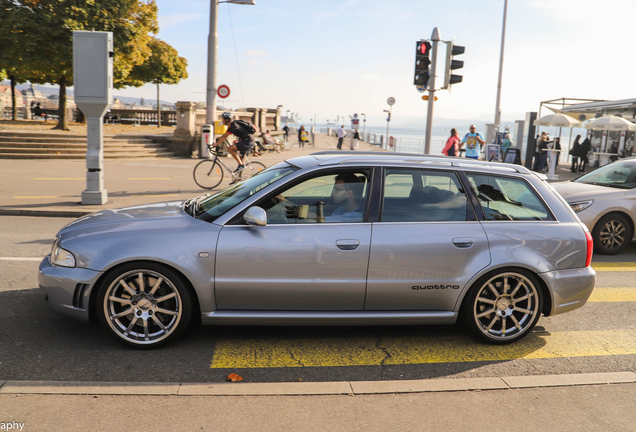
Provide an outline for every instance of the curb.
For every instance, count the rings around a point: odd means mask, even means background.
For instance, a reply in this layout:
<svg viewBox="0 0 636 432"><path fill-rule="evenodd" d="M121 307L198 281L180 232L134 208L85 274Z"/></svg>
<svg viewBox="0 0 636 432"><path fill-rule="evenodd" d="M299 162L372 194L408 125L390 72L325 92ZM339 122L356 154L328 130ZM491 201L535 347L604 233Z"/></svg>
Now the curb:
<svg viewBox="0 0 636 432"><path fill-rule="evenodd" d="M50 217L82 217L90 214L96 211L69 211L47 210L30 210L12 209L0 208L0 216L27 216Z"/></svg>
<svg viewBox="0 0 636 432"><path fill-rule="evenodd" d="M438 379L393 381L294 382L280 383L137 383L103 382L39 381L0 381L0 394L95 395L189 396L297 396L320 395L359 395L442 392L497 390L511 390L529 388L636 383L636 372L612 372L606 373L526 376L494 378Z"/></svg>

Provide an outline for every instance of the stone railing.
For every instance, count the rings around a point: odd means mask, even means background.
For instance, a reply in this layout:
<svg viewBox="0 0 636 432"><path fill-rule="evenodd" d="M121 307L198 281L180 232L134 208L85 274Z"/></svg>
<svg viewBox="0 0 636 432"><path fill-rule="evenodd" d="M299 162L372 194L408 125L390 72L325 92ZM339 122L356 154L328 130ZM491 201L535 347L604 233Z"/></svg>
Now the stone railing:
<svg viewBox="0 0 636 432"><path fill-rule="evenodd" d="M200 134L202 126L206 123L206 110L197 110L195 102L177 102L175 137L184 138L192 138ZM254 108L249 108L239 111L231 111L235 118L246 120L254 124L258 129L257 135L269 129L272 135L278 135L283 133L280 125L281 113L280 109ZM219 119L222 111L217 110L217 122Z"/></svg>
<svg viewBox="0 0 636 432"><path fill-rule="evenodd" d="M115 122L139 124L144 125L157 124L157 110L126 109L111 109L110 114ZM161 124L165 126L175 126L177 123L177 110L161 110Z"/></svg>

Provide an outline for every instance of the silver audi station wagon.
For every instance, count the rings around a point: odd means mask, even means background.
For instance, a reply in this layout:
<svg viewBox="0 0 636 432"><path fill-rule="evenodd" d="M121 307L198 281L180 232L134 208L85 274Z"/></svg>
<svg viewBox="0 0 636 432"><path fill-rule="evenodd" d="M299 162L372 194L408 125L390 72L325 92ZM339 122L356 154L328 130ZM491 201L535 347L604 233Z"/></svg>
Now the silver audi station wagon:
<svg viewBox="0 0 636 432"><path fill-rule="evenodd" d="M85 321L98 320L118 341L140 348L156 347L177 338L192 320L219 325L361 325L452 324L461 318L472 332L485 341L499 345L516 341L529 333L541 315L551 316L583 307L593 290L596 275L590 266L593 238L569 206L540 176L520 166L445 157L393 153L340 151L318 153L290 159L216 193L180 202L168 202L101 211L76 220L62 229L55 238L51 253L40 263L39 282L53 311Z"/></svg>

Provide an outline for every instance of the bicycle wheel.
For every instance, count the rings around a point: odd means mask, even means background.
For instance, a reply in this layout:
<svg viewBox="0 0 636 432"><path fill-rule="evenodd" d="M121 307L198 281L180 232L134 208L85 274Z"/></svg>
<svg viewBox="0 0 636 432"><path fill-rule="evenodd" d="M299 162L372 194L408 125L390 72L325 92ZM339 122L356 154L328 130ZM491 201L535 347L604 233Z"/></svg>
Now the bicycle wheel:
<svg viewBox="0 0 636 432"><path fill-rule="evenodd" d="M218 186L222 181L224 174L222 167L214 160L205 159L198 163L195 167L193 173L193 177L197 185L204 189L212 189Z"/></svg>
<svg viewBox="0 0 636 432"><path fill-rule="evenodd" d="M263 163L251 161L245 164L245 169L238 174L241 179L245 179L250 177L266 169L266 167Z"/></svg>

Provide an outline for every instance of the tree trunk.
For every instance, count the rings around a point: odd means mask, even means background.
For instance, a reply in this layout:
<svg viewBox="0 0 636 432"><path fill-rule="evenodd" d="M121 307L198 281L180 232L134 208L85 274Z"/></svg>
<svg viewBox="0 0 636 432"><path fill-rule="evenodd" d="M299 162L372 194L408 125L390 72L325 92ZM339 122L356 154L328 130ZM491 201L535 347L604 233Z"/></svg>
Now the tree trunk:
<svg viewBox="0 0 636 432"><path fill-rule="evenodd" d="M12 101L12 119L13 121L17 121L17 110L15 94L15 78L14 76L10 76L11 95Z"/></svg>
<svg viewBox="0 0 636 432"><path fill-rule="evenodd" d="M69 130L68 119L66 115L66 78L62 77L59 82L60 89L59 90L59 96L58 119L58 124L53 129L59 129L67 131Z"/></svg>
<svg viewBox="0 0 636 432"><path fill-rule="evenodd" d="M85 125L86 123L86 118L83 112L78 107L77 110L77 122Z"/></svg>
<svg viewBox="0 0 636 432"><path fill-rule="evenodd" d="M157 117L158 115L157 124L158 128L162 127L161 126L161 119L160 100L160 96L159 85L157 82Z"/></svg>

